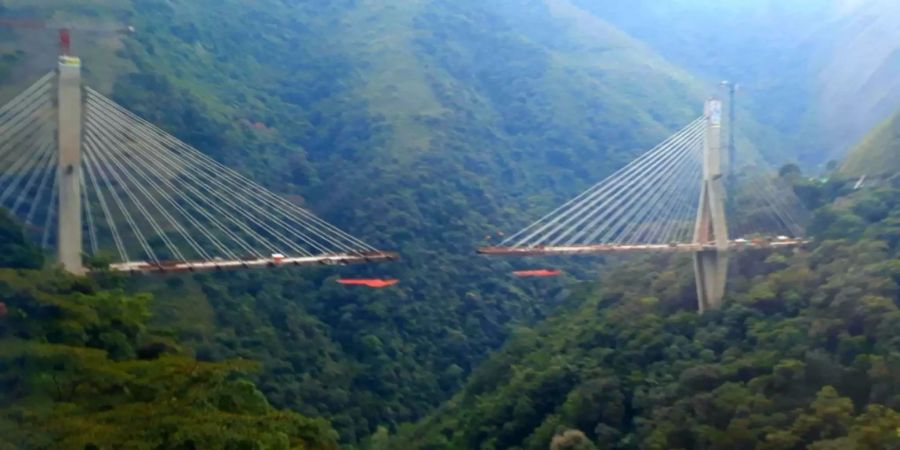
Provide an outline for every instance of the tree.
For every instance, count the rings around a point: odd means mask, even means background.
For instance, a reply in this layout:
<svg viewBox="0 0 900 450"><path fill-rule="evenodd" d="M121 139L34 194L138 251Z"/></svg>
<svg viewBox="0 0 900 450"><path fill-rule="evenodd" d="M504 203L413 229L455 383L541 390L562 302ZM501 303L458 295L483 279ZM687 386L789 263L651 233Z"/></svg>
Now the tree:
<svg viewBox="0 0 900 450"><path fill-rule="evenodd" d="M147 333L149 295L126 296L122 292L104 291L86 280L56 272L0 270L0 291L9 307L9 313L0 319L0 448L222 448L336 450L336 436L325 421L273 409L260 391L245 377L259 366L248 361L200 362L188 357L172 354L178 348L165 346L151 358L135 359L145 343L159 344L166 339Z"/></svg>
<svg viewBox="0 0 900 450"><path fill-rule="evenodd" d="M852 421L853 411L853 405L850 399L839 396L836 390L830 386L825 386L818 393L815 399L810 405L807 412L797 417L791 429L793 434L800 437L806 442L838 438L846 435Z"/></svg>
<svg viewBox="0 0 900 450"><path fill-rule="evenodd" d="M21 228L10 216L5 210L0 209L0 268L14 268L35 269L40 268L43 264L43 255L40 248L31 243L26 237Z"/></svg>
<svg viewBox="0 0 900 450"><path fill-rule="evenodd" d="M778 173L781 178L789 179L790 180L794 178L802 176L802 170L795 164L791 163L783 165L780 169Z"/></svg>
<svg viewBox="0 0 900 450"><path fill-rule="evenodd" d="M553 437L550 446L550 450L596 450L596 446L588 439L584 433L579 430L569 429Z"/></svg>

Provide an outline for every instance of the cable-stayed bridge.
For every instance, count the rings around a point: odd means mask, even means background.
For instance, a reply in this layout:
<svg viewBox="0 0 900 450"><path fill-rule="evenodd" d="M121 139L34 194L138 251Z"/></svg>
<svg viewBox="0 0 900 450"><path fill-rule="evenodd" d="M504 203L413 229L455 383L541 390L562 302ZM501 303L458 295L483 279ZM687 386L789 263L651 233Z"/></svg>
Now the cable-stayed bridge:
<svg viewBox="0 0 900 450"><path fill-rule="evenodd" d="M495 246L479 248L479 253L490 255L516 255L520 256L662 252L693 252L698 294L698 306L701 311L718 307L724 295L729 252L793 247L802 244L803 208L790 189L781 189L767 172L746 171L740 175L726 176L721 148L722 104L717 99L706 102L704 114L654 148L610 176ZM726 197L726 187L730 192L731 198Z"/></svg>
<svg viewBox="0 0 900 450"><path fill-rule="evenodd" d="M46 75L0 109L0 205L18 217L45 248L55 248L63 268L75 273L85 273L84 256L110 261L109 270L130 272L200 270L287 265L363 263L396 259L394 254L380 251L273 193L140 118L94 90L82 85L80 59L61 55L58 70Z"/></svg>
<svg viewBox="0 0 900 450"><path fill-rule="evenodd" d="M54 248L63 267L73 273L85 273L85 255L95 267L102 260L110 270L135 272L205 270L285 265L361 263L396 259L396 255L379 250L325 222L308 211L276 195L142 119L82 83L80 59L62 55L58 70L46 75L0 109L0 206L16 215L45 248ZM724 174L721 147L721 101L709 100L703 115L617 172L495 246L478 249L480 253L492 255L530 255L656 252L693 252L700 311L718 307L724 294L729 252L793 247L802 244L802 209L791 191L778 188L766 171Z"/></svg>

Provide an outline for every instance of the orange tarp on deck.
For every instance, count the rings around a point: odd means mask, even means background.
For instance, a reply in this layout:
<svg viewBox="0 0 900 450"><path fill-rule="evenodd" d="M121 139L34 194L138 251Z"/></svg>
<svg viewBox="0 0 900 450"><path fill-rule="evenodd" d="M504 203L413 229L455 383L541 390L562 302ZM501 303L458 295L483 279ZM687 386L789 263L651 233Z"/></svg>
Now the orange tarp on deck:
<svg viewBox="0 0 900 450"><path fill-rule="evenodd" d="M537 270L532 270L514 271L513 274L518 277L553 277L557 276L561 274L561 270L547 269L541 269Z"/></svg>
<svg viewBox="0 0 900 450"><path fill-rule="evenodd" d="M392 286L398 283L400 281L397 279L338 279L337 282L344 285L350 285L363 286L373 288L382 288Z"/></svg>

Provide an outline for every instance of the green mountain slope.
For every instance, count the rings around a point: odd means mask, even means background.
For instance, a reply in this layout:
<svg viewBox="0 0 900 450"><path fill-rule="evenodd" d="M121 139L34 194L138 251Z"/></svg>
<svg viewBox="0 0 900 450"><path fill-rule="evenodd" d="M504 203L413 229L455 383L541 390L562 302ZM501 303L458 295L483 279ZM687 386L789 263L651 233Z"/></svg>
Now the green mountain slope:
<svg viewBox="0 0 900 450"><path fill-rule="evenodd" d="M510 324L538 320L554 307L562 285L514 282L507 278L510 262L473 258L472 249L488 235L518 227L556 203L584 189L698 114L705 92L692 78L619 31L564 0L479 2L471 0L280 2L116 0L40 3L12 0L3 3L7 14L55 17L59 21L131 24L138 32L129 38L75 34L76 49L84 56L88 80L134 111L217 158L318 212L325 218L376 245L403 252L404 260L394 265L346 269L344 273L400 276L402 287L375 293L352 291L333 284L334 270L258 273L171 281L155 289L164 303L158 317L169 317L180 336L192 342L201 357L215 359L239 355L264 361L259 385L275 405L331 418L345 441L356 441L380 426L415 420L453 392L482 357L505 340ZM10 54L9 85L21 86L45 58L53 58L52 35L46 38L40 54L30 44L33 31L6 30L5 46L26 51Z"/></svg>
<svg viewBox="0 0 900 450"><path fill-rule="evenodd" d="M841 172L848 175L857 176L865 175L870 176L894 175L900 172L900 112L871 131L848 155L841 167Z"/></svg>
<svg viewBox="0 0 900 450"><path fill-rule="evenodd" d="M0 449L129 448L251 448L326 450L337 449L336 434L323 419L309 419L291 412L275 410L245 375L256 367L247 361L201 362L181 354L178 343L148 330L149 306L153 300L146 295L127 295L115 287L114 278L105 280L114 287L108 290L91 280L69 276L53 270L37 270L42 264L40 253L26 242L23 231L4 214L0 214L0 246L5 250L0 269Z"/></svg>
<svg viewBox="0 0 900 450"><path fill-rule="evenodd" d="M537 327L522 330L478 368L460 393L421 423L405 428L382 448L413 449L655 449L690 448L727 449L882 449L900 446L900 393L895 382L900 373L898 287L900 280L900 193L896 187L862 192L818 211L812 230L819 243L809 250L792 254L744 255L736 262L725 309L701 315L689 310L693 295L689 262L679 258L628 263L602 277L602 286L587 286L573 299L579 306L551 317ZM822 189L824 195L842 183Z"/></svg>
<svg viewBox="0 0 900 450"><path fill-rule="evenodd" d="M645 442L674 449L693 439L739 449L722 431L746 415L757 432L809 433L816 441L842 437L818 412L882 418L895 427L894 416L880 408L847 412L847 397L858 406L895 405L891 355L883 328L892 329L896 313L886 301L896 280L877 277L825 282L839 271L821 259L786 258L751 262L760 272L745 273L767 289L742 288L738 303L722 315L704 319L676 311L690 306L689 276L673 269L653 278L644 267L620 275L635 291L618 286L559 305L567 296L566 279L541 283L509 279L509 269L537 263L474 258L472 248L520 226L614 170L698 114L707 89L682 70L600 17L610 17L586 2L570 0L412 0L405 2L342 0L300 2L219 0L4 0L2 14L53 18L60 22L133 25L138 32L131 37L75 33L75 49L85 60L88 82L154 123L376 246L403 252L402 262L374 267L256 272L133 280L136 289L156 293L154 333L169 332L202 360L219 361L239 357L262 362L255 381L272 405L330 419L344 443L357 443L378 428L419 419L456 392L486 355L505 342L513 327L534 323L562 309L536 338L527 332L476 374L465 392L426 424L402 436L411 447L453 443L461 448L547 447L559 426L578 428L590 438L631 448ZM54 64L53 32L2 30L0 75L9 94ZM399 276L399 287L372 293L348 289L333 283L337 274ZM783 108L771 108L794 81L752 109L772 113L769 126L782 117L797 116L788 126L805 126L807 114L794 110L813 94L791 97ZM647 412L656 406L697 427L685 430L676 424L662 437L637 419L668 420ZM875 296L835 314L815 303L857 294L859 288ZM773 403L799 376L815 377L819 367L830 369L803 389ZM865 228L860 217L835 215L842 233ZM688 362L702 362L709 370L674 380ZM644 299L602 312L611 296ZM699 393L706 388L722 389L724 407ZM860 256L883 261L882 250L855 246ZM847 385L863 376L872 388L868 395ZM601 392L587 404L577 403L581 392ZM727 409L733 398L746 401L739 412ZM881 200L867 205L866 214L879 214ZM729 422L709 424L720 409ZM706 416L686 404L710 407ZM797 328L818 330L813 336L795 332ZM792 434L777 436L789 448ZM762 143L770 154L785 150ZM871 439L884 438L880 424ZM893 240L890 228L878 239ZM546 357L560 362L543 367ZM755 351L747 338L761 342Z"/></svg>

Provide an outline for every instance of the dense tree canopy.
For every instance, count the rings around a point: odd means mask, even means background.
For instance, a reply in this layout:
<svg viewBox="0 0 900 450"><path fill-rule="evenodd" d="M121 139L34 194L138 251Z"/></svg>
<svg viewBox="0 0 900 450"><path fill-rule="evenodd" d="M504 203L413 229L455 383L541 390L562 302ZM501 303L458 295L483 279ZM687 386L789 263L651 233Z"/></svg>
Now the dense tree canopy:
<svg viewBox="0 0 900 450"><path fill-rule="evenodd" d="M724 309L702 315L693 312L690 265L681 257L667 262L655 259L625 264L603 277L602 284L577 296L583 303L550 319L535 329L522 329L505 348L475 371L465 388L447 406L417 425L402 429L394 448L423 449L544 449L549 448L686 449L882 449L900 446L900 389L900 287L900 188L886 186L843 197L817 211L814 222L816 244L797 252L748 254L735 260L732 285ZM822 196L839 191L824 185Z"/></svg>
<svg viewBox="0 0 900 450"><path fill-rule="evenodd" d="M705 91L699 82L622 33L567 1L429 0L399 4L351 1L84 0L46 3L18 0L4 3L3 12L89 22L133 24L139 32L126 38L93 39L84 60L87 81L134 112L214 157L377 246L402 252L404 260L391 266L340 269L346 274L398 276L402 281L396 288L367 293L335 285L336 268L120 280L106 273L94 283L49 272L5 273L4 360L0 360L4 390L3 438L46 446L146 442L160 446L329 447L335 444L323 422L273 410L269 405L329 420L344 444L369 442L373 448L568 448L715 445L738 448L753 440L795 448L801 442L882 444L894 417L892 341L884 341L897 300L892 286L898 219L891 190L832 205L844 188L838 182L821 186L789 171L803 200L819 210L811 230L824 241L809 253L742 258L728 309L701 319L690 313L694 288L684 260L646 259L608 275L601 289L590 285L568 298L568 280L525 281L503 276L520 263L472 258L474 245L493 241L616 169L698 114ZM0 263L22 268L41 267L41 255L0 219ZM428 414L464 386L465 390L438 415L392 442L387 434ZM28 56L16 51L2 56L0 76L12 74ZM512 334L513 342L466 381L473 370ZM259 371L251 371L241 360L258 361ZM49 434L37 435L38 425L50 423ZM581 260L567 272L583 275Z"/></svg>
<svg viewBox="0 0 900 450"><path fill-rule="evenodd" d="M175 341L148 333L151 298L146 295L127 295L119 290L102 290L92 280L72 277L53 271L0 269L0 299L4 308L0 318L0 449L102 449L113 448L158 449L165 448L334 449L336 436L324 420L306 418L295 413L275 410L245 375L258 369L255 363L236 360L215 363L201 362L183 355ZM23 233L12 223L5 223L0 245L33 256L35 249L18 238ZM17 259L2 261L6 267L30 267L41 260Z"/></svg>

